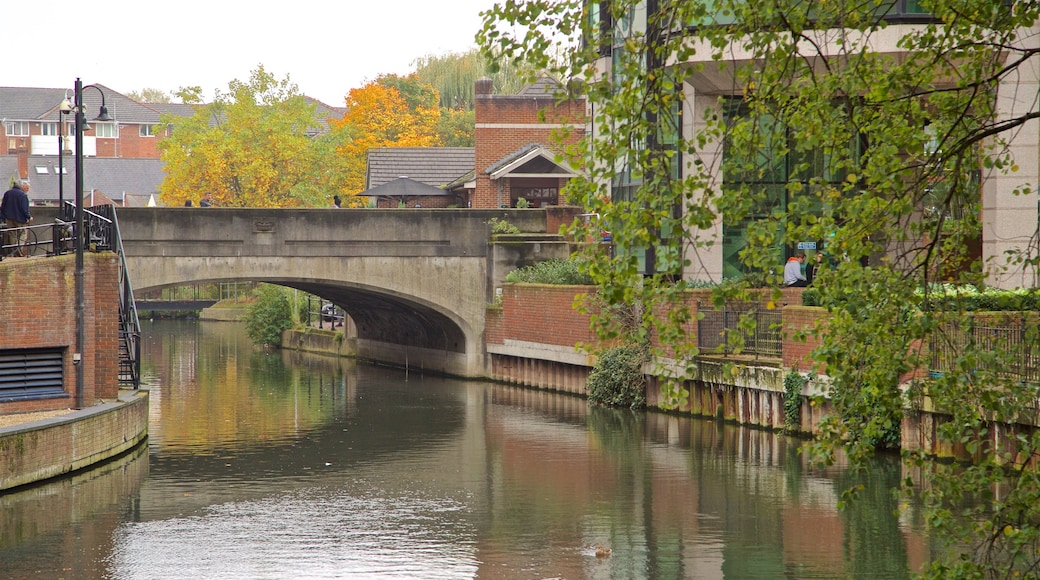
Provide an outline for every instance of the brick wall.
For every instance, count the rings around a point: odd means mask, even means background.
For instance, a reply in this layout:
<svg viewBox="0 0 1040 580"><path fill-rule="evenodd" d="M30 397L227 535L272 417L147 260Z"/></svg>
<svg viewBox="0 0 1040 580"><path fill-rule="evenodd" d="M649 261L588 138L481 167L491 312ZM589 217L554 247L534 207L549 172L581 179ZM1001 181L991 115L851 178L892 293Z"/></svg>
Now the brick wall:
<svg viewBox="0 0 1040 580"><path fill-rule="evenodd" d="M140 137L140 124L120 124L119 129L119 138L96 138L96 157L109 158L137 158L158 159L157 137ZM18 153L23 153L27 155L30 150L33 136L42 135L44 122L30 122L29 132L30 136L7 138L4 125L0 123L0 155L12 155ZM85 137L96 137L96 130L93 124L87 124L91 128L83 133ZM71 125L71 118L66 122L66 129ZM22 175L32 178L26 171L22 171ZM57 146L55 145L54 157L56 158ZM70 144L72 139L71 135L67 140Z"/></svg>
<svg viewBox="0 0 1040 580"><path fill-rule="evenodd" d="M567 144L576 143L584 133L585 103L583 99L558 102L551 96L496 95L480 93L479 88L475 98L475 155L476 187L471 199L473 208L495 208L510 201L509 180L504 180L501 203L499 199L498 184L492 182L487 172L489 167L530 144L538 144L557 153L561 152L553 135L554 128L563 125L573 125L573 129L563 142Z"/></svg>
<svg viewBox="0 0 1040 580"><path fill-rule="evenodd" d="M569 347L573 347L579 343L592 343L596 338L590 328L588 316L572 308L577 293L595 293L595 287L531 284L504 284L502 290L502 310L491 310L486 319L486 342L490 344L502 344L507 339Z"/></svg>
<svg viewBox="0 0 1040 580"><path fill-rule="evenodd" d="M0 310L3 314L1 319L0 349L57 347L64 350L64 380L66 397L24 401L0 403L0 413L61 409L75 406L76 370L71 358L76 346L75 255L19 259L8 258L0 262ZM118 266L116 256L109 252L84 254L85 342L82 355L86 372L84 376L84 406L90 406L100 399L111 400L118 394L118 353L119 305Z"/></svg>
<svg viewBox="0 0 1040 580"><path fill-rule="evenodd" d="M136 391L124 398L121 404L111 402L75 413L72 420L63 417L47 419L39 423L26 424L16 429L7 429L0 439L0 491L77 471L131 449L144 441L148 432L148 402L147 391Z"/></svg>

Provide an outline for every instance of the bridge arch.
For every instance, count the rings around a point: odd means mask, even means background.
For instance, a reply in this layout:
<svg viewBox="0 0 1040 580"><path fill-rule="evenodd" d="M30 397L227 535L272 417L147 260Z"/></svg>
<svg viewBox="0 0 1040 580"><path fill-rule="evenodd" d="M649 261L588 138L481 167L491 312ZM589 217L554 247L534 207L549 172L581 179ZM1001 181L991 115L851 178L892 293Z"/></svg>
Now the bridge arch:
<svg viewBox="0 0 1040 580"><path fill-rule="evenodd" d="M485 375L484 330L486 308L494 293L496 258L490 250L490 218L506 219L526 232L545 232L546 212L536 210L330 209L194 208L120 208L117 217L131 281L134 291L204 282L256 281L282 285L325 297L343 308L357 324L357 356L464 376Z"/></svg>

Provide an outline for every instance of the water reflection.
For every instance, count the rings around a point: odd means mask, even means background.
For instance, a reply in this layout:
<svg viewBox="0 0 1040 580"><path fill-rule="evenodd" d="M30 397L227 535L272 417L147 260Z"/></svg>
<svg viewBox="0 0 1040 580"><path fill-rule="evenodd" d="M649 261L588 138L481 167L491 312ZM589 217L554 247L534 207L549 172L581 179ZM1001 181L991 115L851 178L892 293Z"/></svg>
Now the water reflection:
<svg viewBox="0 0 1040 580"><path fill-rule="evenodd" d="M146 326L144 369L152 391L149 457L127 457L121 468L32 490L43 498L1 496L0 560L11 577L154 578L905 578L927 558L927 544L915 526L900 518L890 490L899 478L899 462L881 460L868 479L860 480L840 468L812 469L797 452L798 441L765 432L668 415L588 408L583 399L501 385L413 375L334 358L254 349L236 324L161 322ZM844 512L835 508L841 489L863 482L865 499ZM612 547L611 557L596 558L595 544Z"/></svg>

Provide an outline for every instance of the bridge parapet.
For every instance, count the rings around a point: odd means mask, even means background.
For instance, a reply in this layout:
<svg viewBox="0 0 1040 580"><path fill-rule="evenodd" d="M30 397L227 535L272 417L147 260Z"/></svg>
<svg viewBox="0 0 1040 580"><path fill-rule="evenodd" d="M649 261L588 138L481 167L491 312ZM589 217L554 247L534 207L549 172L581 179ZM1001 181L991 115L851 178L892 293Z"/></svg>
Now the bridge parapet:
<svg viewBox="0 0 1040 580"><path fill-rule="evenodd" d="M508 271L527 262L568 255L569 247L558 238L539 240L524 250L511 246L502 250L491 243L490 219L506 220L525 232L545 234L547 218L545 210L371 209L158 208L119 208L120 227L134 290L143 290L201 282L244 280L281 284L325 297L340 306L356 323L359 353L388 362L422 364L422 368L467 376L484 375L484 317L495 286Z"/></svg>

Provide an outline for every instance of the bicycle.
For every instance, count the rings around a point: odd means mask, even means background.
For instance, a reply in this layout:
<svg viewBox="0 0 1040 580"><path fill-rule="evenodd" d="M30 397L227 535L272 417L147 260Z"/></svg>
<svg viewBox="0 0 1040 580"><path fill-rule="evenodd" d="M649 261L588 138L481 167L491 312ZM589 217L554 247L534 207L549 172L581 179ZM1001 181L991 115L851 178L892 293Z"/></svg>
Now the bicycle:
<svg viewBox="0 0 1040 580"><path fill-rule="evenodd" d="M30 228L26 228L24 241L16 245L13 242L11 245L3 247L4 255L12 257L26 257L34 255L38 251L39 243L36 233ZM10 236L12 243L16 236L13 231L9 229L4 232Z"/></svg>

